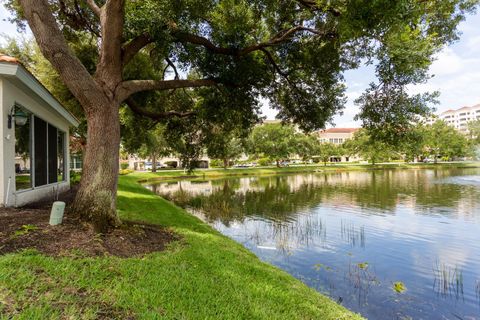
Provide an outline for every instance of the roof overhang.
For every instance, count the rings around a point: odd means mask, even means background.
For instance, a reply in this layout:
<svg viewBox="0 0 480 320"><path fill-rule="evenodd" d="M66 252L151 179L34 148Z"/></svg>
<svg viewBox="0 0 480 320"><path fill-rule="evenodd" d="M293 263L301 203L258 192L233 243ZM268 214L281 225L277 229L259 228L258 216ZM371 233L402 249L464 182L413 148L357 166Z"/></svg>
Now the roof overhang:
<svg viewBox="0 0 480 320"><path fill-rule="evenodd" d="M69 112L65 109L59 101L28 71L21 64L12 62L6 62L0 61L0 76L11 77L15 78L34 93L42 100L47 104L71 125L76 127L79 125L79 121Z"/></svg>

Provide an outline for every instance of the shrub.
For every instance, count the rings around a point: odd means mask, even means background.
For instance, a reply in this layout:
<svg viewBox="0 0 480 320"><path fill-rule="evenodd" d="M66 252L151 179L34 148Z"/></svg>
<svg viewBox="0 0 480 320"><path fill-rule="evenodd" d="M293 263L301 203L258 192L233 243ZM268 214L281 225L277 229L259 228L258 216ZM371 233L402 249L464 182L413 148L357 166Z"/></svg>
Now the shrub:
<svg viewBox="0 0 480 320"><path fill-rule="evenodd" d="M133 170L127 169L121 169L119 172L120 175L125 175L129 174L133 172Z"/></svg>
<svg viewBox="0 0 480 320"><path fill-rule="evenodd" d="M129 163L120 163L120 167L123 171L124 170L128 169L129 165Z"/></svg>

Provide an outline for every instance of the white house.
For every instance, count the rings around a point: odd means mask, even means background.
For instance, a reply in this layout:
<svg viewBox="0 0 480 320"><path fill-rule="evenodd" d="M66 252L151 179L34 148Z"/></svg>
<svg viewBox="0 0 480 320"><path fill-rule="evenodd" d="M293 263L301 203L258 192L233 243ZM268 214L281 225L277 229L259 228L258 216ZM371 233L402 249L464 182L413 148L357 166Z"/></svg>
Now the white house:
<svg viewBox="0 0 480 320"><path fill-rule="evenodd" d="M58 193L69 189L69 130L70 126L78 126L78 122L52 95L41 83L14 58L0 54L0 131L2 135L0 142L0 206L21 206L31 202L51 197L53 199Z"/></svg>

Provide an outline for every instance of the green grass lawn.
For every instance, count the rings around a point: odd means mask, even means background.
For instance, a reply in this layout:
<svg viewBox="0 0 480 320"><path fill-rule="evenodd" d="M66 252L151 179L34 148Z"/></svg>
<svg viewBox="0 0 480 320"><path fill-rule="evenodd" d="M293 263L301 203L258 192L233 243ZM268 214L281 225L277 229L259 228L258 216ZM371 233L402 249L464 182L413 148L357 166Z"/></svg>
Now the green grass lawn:
<svg viewBox="0 0 480 320"><path fill-rule="evenodd" d="M218 233L210 227L171 203L153 194L137 183L138 179L151 177L152 174L134 174L120 177L118 197L119 214L123 219L148 222L170 227L182 237L181 241L171 244L166 251L150 254L142 258L123 259L114 257L86 258L79 254L73 257L55 258L47 257L32 250L0 257L0 319L88 319L107 318L124 319L130 317L138 319L361 319L279 269L262 262L242 246Z"/></svg>

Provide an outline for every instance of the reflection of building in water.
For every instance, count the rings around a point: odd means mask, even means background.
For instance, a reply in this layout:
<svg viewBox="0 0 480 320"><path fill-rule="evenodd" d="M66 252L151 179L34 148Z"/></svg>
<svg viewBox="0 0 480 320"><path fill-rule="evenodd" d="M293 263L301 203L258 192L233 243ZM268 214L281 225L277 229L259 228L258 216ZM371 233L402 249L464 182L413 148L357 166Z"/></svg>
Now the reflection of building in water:
<svg viewBox="0 0 480 320"><path fill-rule="evenodd" d="M156 193L163 194L172 194L181 191L187 191L191 196L204 195L211 195L214 189L212 185L212 181L194 181L181 180L183 181L169 182L161 183L153 185L148 186L148 188Z"/></svg>

